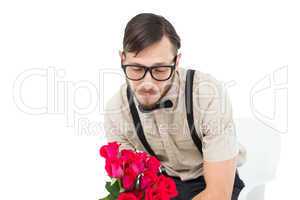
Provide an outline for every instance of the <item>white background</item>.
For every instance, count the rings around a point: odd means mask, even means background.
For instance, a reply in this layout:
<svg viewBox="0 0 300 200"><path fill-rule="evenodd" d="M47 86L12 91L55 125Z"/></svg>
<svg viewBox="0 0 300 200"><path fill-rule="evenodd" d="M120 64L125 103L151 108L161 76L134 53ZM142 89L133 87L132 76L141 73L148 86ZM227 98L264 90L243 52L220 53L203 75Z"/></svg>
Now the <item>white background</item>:
<svg viewBox="0 0 300 200"><path fill-rule="evenodd" d="M281 69L288 70L288 76L280 75L281 80L287 78L288 84L282 85L288 92L289 123L286 128L284 112L278 114L280 120L274 122L273 127L286 131L282 134L282 150L280 163L276 179L266 186L266 200L285 199L298 199L298 194L300 139L296 119L299 109L297 83L299 69L300 41L300 7L297 1L153 1L75 1L57 0L47 1L19 1L0 1L0 64L1 110L0 155L0 199L96 199L103 192L104 178L103 160L98 155L98 148L105 143L102 121L102 111L104 103L118 88L124 80L120 70L118 52L122 46L123 32L128 19L141 12L152 12L165 16L175 27L182 40L181 52L183 56L181 67L191 67L213 75L220 80L234 83L229 90L233 106L235 118L249 117L255 118L250 102L251 90L260 80ZM272 115L275 109L272 89L270 93L260 97L255 103L261 112ZM103 75L103 70L112 72L115 74ZM283 103L279 110L288 111ZM54 88L64 88L68 89L57 92Z"/></svg>

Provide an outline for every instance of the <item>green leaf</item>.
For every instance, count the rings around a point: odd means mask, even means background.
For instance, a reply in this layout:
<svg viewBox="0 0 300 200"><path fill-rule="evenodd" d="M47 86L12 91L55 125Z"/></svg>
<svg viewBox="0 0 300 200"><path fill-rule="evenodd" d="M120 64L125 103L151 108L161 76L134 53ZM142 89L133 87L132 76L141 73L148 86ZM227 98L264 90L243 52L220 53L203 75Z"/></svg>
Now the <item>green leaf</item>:
<svg viewBox="0 0 300 200"><path fill-rule="evenodd" d="M106 182L106 183L105 187L108 192L111 192L109 191L111 186L111 182Z"/></svg>
<svg viewBox="0 0 300 200"><path fill-rule="evenodd" d="M111 195L109 193L109 195L103 198L99 199L100 200L111 200Z"/></svg>
<svg viewBox="0 0 300 200"><path fill-rule="evenodd" d="M106 183L106 186L105 186L107 190L110 194L110 199L112 200L116 200L119 195L121 189L120 185L120 181L118 180L114 180L113 183L109 182Z"/></svg>

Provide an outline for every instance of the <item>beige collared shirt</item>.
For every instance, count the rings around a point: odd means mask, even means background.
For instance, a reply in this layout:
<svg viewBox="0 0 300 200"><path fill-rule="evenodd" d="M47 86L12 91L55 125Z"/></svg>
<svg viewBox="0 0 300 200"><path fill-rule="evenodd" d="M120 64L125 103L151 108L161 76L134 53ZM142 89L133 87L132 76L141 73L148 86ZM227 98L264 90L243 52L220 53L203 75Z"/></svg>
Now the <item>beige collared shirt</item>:
<svg viewBox="0 0 300 200"><path fill-rule="evenodd" d="M193 88L193 110L196 130L203 143L203 158L195 145L191 137L187 121L185 103L185 87L186 69L182 68L178 68L175 75L174 82L162 100L170 99L173 103L173 108L161 108L148 113L141 112L138 107L138 100L134 98L147 141L166 169L168 174L172 176L178 176L183 180L187 180L195 178L203 174L203 160L212 161L217 161L228 160L238 155L238 167L245 163L246 151L243 146L238 143L236 133L235 126L233 120L231 104L226 89L222 83L210 75L199 71L195 73ZM116 94L107 102L105 111L104 124L105 132L108 142L116 141L121 144L120 149L129 149L146 151L139 139L135 130L128 103L126 93L127 83L124 83Z"/></svg>

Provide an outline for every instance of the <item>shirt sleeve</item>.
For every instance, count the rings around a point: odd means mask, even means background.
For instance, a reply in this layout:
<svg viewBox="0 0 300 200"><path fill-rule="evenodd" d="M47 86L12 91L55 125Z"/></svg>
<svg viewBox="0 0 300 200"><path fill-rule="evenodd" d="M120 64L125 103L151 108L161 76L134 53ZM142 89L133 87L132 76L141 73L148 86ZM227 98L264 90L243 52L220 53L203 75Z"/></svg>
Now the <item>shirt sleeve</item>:
<svg viewBox="0 0 300 200"><path fill-rule="evenodd" d="M233 120L231 103L228 94L227 90L219 81L215 86L213 96L208 103L202 118L201 122L201 126L203 137L203 160L210 161L222 161L231 159L235 157L239 152L238 141L237 141L235 125Z"/></svg>
<svg viewBox="0 0 300 200"><path fill-rule="evenodd" d="M119 114L112 114L108 111L105 111L104 120L104 129L107 142L118 142L120 145L119 149L121 150L126 149L135 150L134 146L130 143L126 136L125 130L124 128L122 129L121 127L125 127L120 123L124 123L124 119L123 121L122 118Z"/></svg>

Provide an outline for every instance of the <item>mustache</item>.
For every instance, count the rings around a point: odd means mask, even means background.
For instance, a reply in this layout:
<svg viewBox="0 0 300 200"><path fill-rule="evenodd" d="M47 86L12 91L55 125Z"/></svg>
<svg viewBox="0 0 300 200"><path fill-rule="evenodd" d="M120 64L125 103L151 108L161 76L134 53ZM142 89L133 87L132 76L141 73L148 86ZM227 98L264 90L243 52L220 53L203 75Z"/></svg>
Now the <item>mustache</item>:
<svg viewBox="0 0 300 200"><path fill-rule="evenodd" d="M138 93L144 93L155 94L158 92L156 90L152 89L147 89L141 88L143 89L138 90Z"/></svg>
<svg viewBox="0 0 300 200"><path fill-rule="evenodd" d="M159 91L159 87L153 84L149 83L144 83L139 85L135 88L135 92L139 94L147 94L145 93L153 95L159 93L160 89Z"/></svg>

